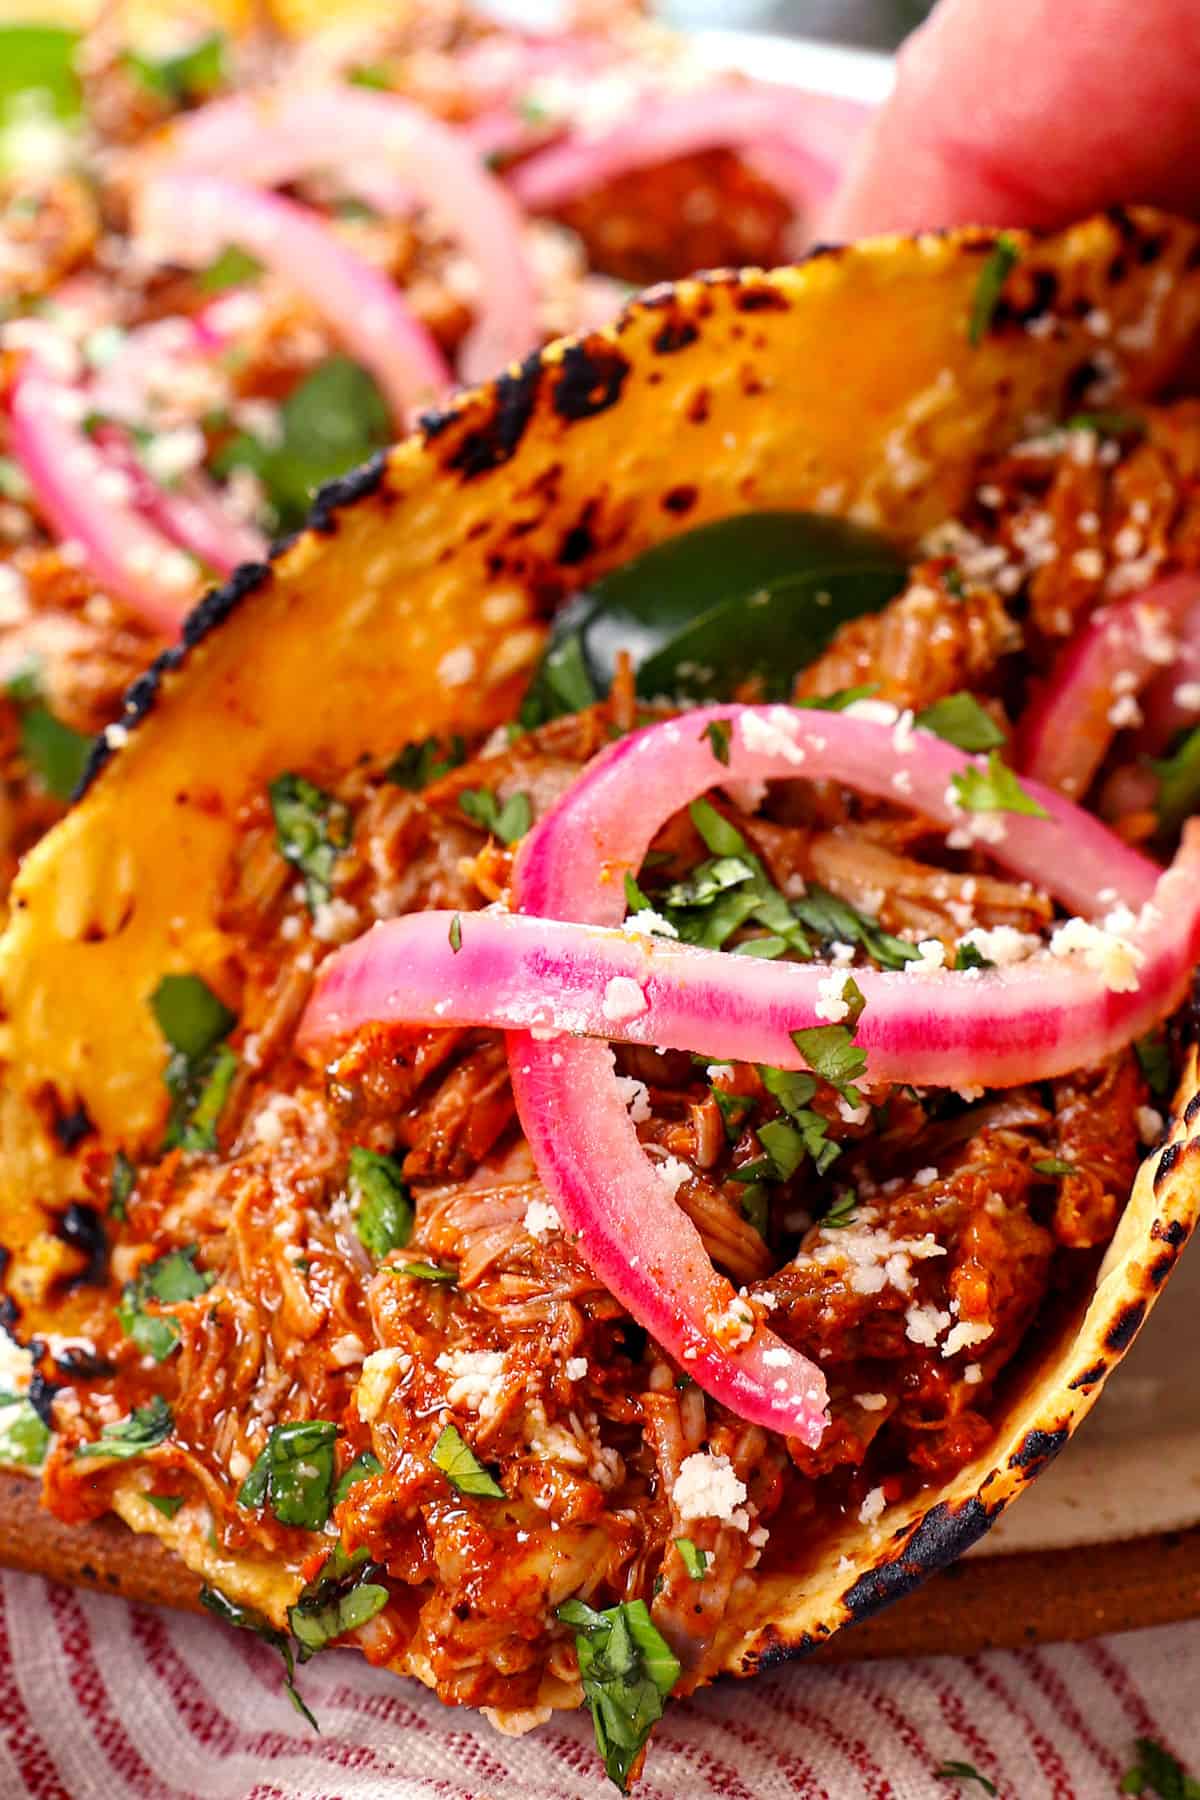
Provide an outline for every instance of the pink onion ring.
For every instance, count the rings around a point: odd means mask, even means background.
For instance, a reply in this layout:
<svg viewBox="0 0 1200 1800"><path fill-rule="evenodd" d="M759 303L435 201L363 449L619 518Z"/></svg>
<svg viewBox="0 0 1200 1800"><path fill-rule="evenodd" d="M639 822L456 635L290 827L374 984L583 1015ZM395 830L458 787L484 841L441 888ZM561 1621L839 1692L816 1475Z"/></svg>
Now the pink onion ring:
<svg viewBox="0 0 1200 1800"><path fill-rule="evenodd" d="M116 425L103 426L95 434L108 462L126 474L135 502L146 518L176 544L191 553L210 569L226 576L243 563L265 560L269 546L265 536L243 521L237 520L226 510L219 491L198 470L182 476L174 488L159 487L141 464L126 433Z"/></svg>
<svg viewBox="0 0 1200 1800"><path fill-rule="evenodd" d="M330 85L318 89L237 96L216 101L176 120L165 137L165 152L158 166L189 173L212 173L268 187L292 181L320 167L342 168L348 160L393 162L407 187L450 231L474 265L479 281L479 310L460 357L462 377L469 382L490 377L506 364L525 355L538 341L534 283L524 248L522 217L505 187L481 163L475 149L460 132L411 103L387 94Z"/></svg>
<svg viewBox="0 0 1200 1800"><path fill-rule="evenodd" d="M85 404L80 391L53 378L33 357L27 357L15 379L10 400L12 450L29 480L38 508L62 541L80 545L93 576L162 636L175 638L200 585L199 571L176 546L141 515L132 496L119 490L120 476L78 423Z"/></svg>
<svg viewBox="0 0 1200 1800"><path fill-rule="evenodd" d="M450 386L450 371L434 340L389 279L345 246L321 214L243 183L206 175L168 174L149 181L138 193L134 231L164 259L202 264L233 240L293 285L330 324L348 350L375 375L397 421L405 421Z"/></svg>
<svg viewBox="0 0 1200 1800"><path fill-rule="evenodd" d="M510 185L522 204L532 211L550 211L614 179L673 158L712 148L733 147L750 151L775 144L788 153L775 158L772 178L801 213L832 189L853 141L850 119L855 113L860 128L868 116L868 109L781 87L750 83L736 86L707 86L676 94L662 94L605 132L571 134L565 141L533 154L510 173ZM817 149L819 114L833 105L838 128L827 133L828 144Z"/></svg>
<svg viewBox="0 0 1200 1800"><path fill-rule="evenodd" d="M1128 698L1135 710L1137 697L1160 669L1173 666L1179 654L1175 634L1200 607L1200 574L1177 573L1132 596L1098 610L1057 660L1044 687L1023 716L1018 744L1019 767L1041 782L1077 799L1087 790L1121 724L1120 703ZM1139 711L1130 723L1141 722Z"/></svg>

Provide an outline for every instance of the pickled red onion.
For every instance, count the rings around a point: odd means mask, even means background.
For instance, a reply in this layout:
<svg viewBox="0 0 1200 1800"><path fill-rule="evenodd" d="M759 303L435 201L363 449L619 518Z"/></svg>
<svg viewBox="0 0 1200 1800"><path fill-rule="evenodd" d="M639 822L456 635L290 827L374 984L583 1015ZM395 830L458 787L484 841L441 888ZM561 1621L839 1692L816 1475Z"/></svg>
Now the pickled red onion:
<svg viewBox="0 0 1200 1800"><path fill-rule="evenodd" d="M438 397L451 383L450 371L434 339L389 279L341 242L321 214L241 182L206 175L166 174L149 181L138 191L134 230L164 259L201 264L233 240L292 284L328 322L348 349L375 375L398 423Z"/></svg>
<svg viewBox="0 0 1200 1800"><path fill-rule="evenodd" d="M267 187L289 182L321 167L338 168L355 159L393 163L408 189L447 227L475 268L479 291L478 313L461 353L461 372L467 382L487 378L534 347L538 339L534 285L524 247L521 215L504 185L483 166L474 147L462 133L409 102L387 94L331 85L313 89L239 96L218 100L178 119L164 137L165 151L146 173L153 180L157 171L218 174Z"/></svg>
<svg viewBox="0 0 1200 1800"><path fill-rule="evenodd" d="M825 963L764 962L639 934L634 917L622 929L578 925L514 914L480 913L458 919L456 952L449 943L454 914L424 911L384 922L325 961L298 1033L299 1045L323 1045L370 1023L452 1028L476 1026L595 1038L797 1070L807 1067L790 1032L826 1022L831 971ZM855 1038L867 1057L865 1081L960 1087L1000 1087L1057 1077L1111 1055L1166 1016L1186 983L1200 897L1188 891L1200 871L1200 844L1192 842L1187 856L1161 878L1145 919L1121 934L1139 963L1136 988L1113 992L1101 971L1076 957L1045 954L1007 968L971 973L853 971L866 1003ZM1158 915L1172 919L1169 941Z"/></svg>
<svg viewBox="0 0 1200 1800"><path fill-rule="evenodd" d="M225 507L219 491L199 470L185 474L173 488L159 487L142 466L125 431L110 424L97 430L96 439L110 464L125 473L133 499L145 517L177 545L190 552L211 569L226 576L242 563L265 560L269 548L266 538L246 522L235 519Z"/></svg>
<svg viewBox="0 0 1200 1800"><path fill-rule="evenodd" d="M1018 744L1019 767L1042 783L1077 798L1086 792L1122 722L1121 701L1130 700L1131 725L1141 722L1136 700L1158 671L1175 664L1179 651L1174 634L1200 616L1200 574L1186 572L1172 575L1133 595L1097 610L1056 662L1045 685L1023 717Z"/></svg>
<svg viewBox="0 0 1200 1800"><path fill-rule="evenodd" d="M846 101L765 84L749 84L701 87L681 93L660 93L648 104L603 131L573 133L564 141L533 154L510 173L510 185L522 204L534 211L552 210L611 180L666 160L713 148L730 147L751 151L774 144L787 154L774 157L771 176L799 212L831 193L857 132L866 121L869 110Z"/></svg>
<svg viewBox="0 0 1200 1800"><path fill-rule="evenodd" d="M25 358L13 384L10 401L11 447L30 483L37 505L62 541L79 545L95 578L160 634L174 639L199 588L199 571L176 545L144 518L130 496L114 491L114 471L102 451L84 432L79 421L86 404L80 391L55 379L32 357Z"/></svg>

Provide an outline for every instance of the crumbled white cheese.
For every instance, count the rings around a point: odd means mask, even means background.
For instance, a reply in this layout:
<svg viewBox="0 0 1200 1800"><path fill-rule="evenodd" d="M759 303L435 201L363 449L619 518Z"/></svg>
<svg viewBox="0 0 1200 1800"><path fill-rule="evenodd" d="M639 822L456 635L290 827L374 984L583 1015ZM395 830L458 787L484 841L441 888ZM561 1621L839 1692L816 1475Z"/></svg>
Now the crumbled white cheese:
<svg viewBox="0 0 1200 1800"><path fill-rule="evenodd" d="M864 1125L870 1117L871 1111L870 1104L865 1101L858 1105L853 1105L841 1096L837 1097L837 1108L839 1115L845 1122L855 1126Z"/></svg>
<svg viewBox="0 0 1200 1800"><path fill-rule="evenodd" d="M1136 1120L1140 1138L1144 1145L1156 1144L1163 1134L1165 1127L1165 1121L1162 1113L1150 1105L1142 1105L1137 1108Z"/></svg>
<svg viewBox="0 0 1200 1800"><path fill-rule="evenodd" d="M667 1189L670 1195L674 1197L684 1182L692 1178L694 1171L686 1162L673 1156L668 1156L653 1164L654 1172Z"/></svg>
<svg viewBox="0 0 1200 1800"><path fill-rule="evenodd" d="M1181 709L1189 711L1200 712L1200 681L1185 681L1176 686L1173 692L1173 700Z"/></svg>
<svg viewBox="0 0 1200 1800"><path fill-rule="evenodd" d="M460 646L445 653L437 666L436 675L439 682L449 688L465 686L472 680L476 672L477 660L475 650L468 646Z"/></svg>
<svg viewBox="0 0 1200 1800"><path fill-rule="evenodd" d="M652 908L642 908L625 920L622 930L627 935L655 935L670 938L678 938L677 928L667 919Z"/></svg>
<svg viewBox="0 0 1200 1800"><path fill-rule="evenodd" d="M704 1451L690 1454L682 1462L672 1490L672 1501L682 1521L713 1518L747 1532L750 1526L749 1514L745 1506L748 1491L725 1456Z"/></svg>
<svg viewBox="0 0 1200 1800"><path fill-rule="evenodd" d="M814 1011L817 1018L836 1024L848 1017L851 1005L843 996L851 972L844 967L839 967L819 981Z"/></svg>
<svg viewBox="0 0 1200 1800"><path fill-rule="evenodd" d="M844 710L845 716L887 726L895 726L900 718L900 711L894 704L869 697L864 697L852 701Z"/></svg>
<svg viewBox="0 0 1200 1800"><path fill-rule="evenodd" d="M791 1353L783 1346L775 1345L767 1348L763 1353L762 1360L765 1367L788 1367L792 1360Z"/></svg>
<svg viewBox="0 0 1200 1800"><path fill-rule="evenodd" d="M312 925L313 935L321 942L333 944L344 942L358 934L360 927L358 911L350 902L335 896L318 904L313 910Z"/></svg>
<svg viewBox="0 0 1200 1800"><path fill-rule="evenodd" d="M938 1180L938 1169L933 1166L927 1166L918 1170L913 1177L914 1185L924 1188L929 1186Z"/></svg>
<svg viewBox="0 0 1200 1800"><path fill-rule="evenodd" d="M883 1410L888 1404L887 1396L883 1393L873 1392L854 1395L854 1402L864 1411L870 1413Z"/></svg>
<svg viewBox="0 0 1200 1800"><path fill-rule="evenodd" d="M960 1321L954 1325L946 1337L941 1352L943 1359L951 1357L961 1350L971 1348L983 1342L993 1334L993 1327L983 1322Z"/></svg>
<svg viewBox="0 0 1200 1800"><path fill-rule="evenodd" d="M919 1345L933 1346L941 1334L949 1329L952 1323L950 1312L939 1309L931 1303L914 1303L908 1307L905 1314L906 1324L906 1337Z"/></svg>
<svg viewBox="0 0 1200 1800"><path fill-rule="evenodd" d="M578 1356L567 1359L565 1366L565 1374L568 1380L573 1381L582 1380L587 1374L589 1365L586 1357Z"/></svg>
<svg viewBox="0 0 1200 1800"><path fill-rule="evenodd" d="M606 984L602 1001L602 1013L604 1018L614 1024L623 1023L639 1016L648 1010L648 1002L642 989L636 981L627 976L613 976Z"/></svg>
<svg viewBox="0 0 1200 1800"><path fill-rule="evenodd" d="M709 1315L706 1322L720 1345L727 1350L732 1350L749 1341L755 1330L756 1316L749 1302L741 1297L735 1297L723 1311Z"/></svg>
<svg viewBox="0 0 1200 1800"><path fill-rule="evenodd" d="M893 748L900 754L907 754L912 751L915 743L914 730L914 715L911 709L904 709L897 720L892 733Z"/></svg>
<svg viewBox="0 0 1200 1800"><path fill-rule="evenodd" d="M905 964L905 972L910 975L921 977L928 977L944 969L946 962L946 951L941 939L930 938L921 941L917 944L918 958Z"/></svg>
<svg viewBox="0 0 1200 1800"><path fill-rule="evenodd" d="M354 1391L355 1402L360 1418L367 1423L372 1423L379 1415L398 1376L407 1372L411 1365L411 1357L397 1346L374 1351L363 1360L362 1373Z"/></svg>
<svg viewBox="0 0 1200 1800"><path fill-rule="evenodd" d="M1078 917L1071 918L1056 928L1049 942L1050 953L1059 958L1081 953L1089 967L1101 975L1107 989L1114 992L1136 991L1138 984L1138 971L1144 960L1144 952L1124 935L1119 926L1127 924L1125 913L1113 912L1104 923L1098 925Z"/></svg>
<svg viewBox="0 0 1200 1800"><path fill-rule="evenodd" d="M1012 926L1002 925L990 929L975 928L962 935L961 943L974 947L986 959L999 967L1010 966L1025 960L1042 947L1042 941L1036 934L1024 932Z"/></svg>
<svg viewBox="0 0 1200 1800"><path fill-rule="evenodd" d="M6 1331L0 1328L0 1391L11 1393L24 1393L32 1377L34 1364L31 1352L11 1338Z"/></svg>
<svg viewBox="0 0 1200 1800"><path fill-rule="evenodd" d="M124 747L130 736L129 728L119 723L113 723L106 726L103 734L106 747L115 752Z"/></svg>
<svg viewBox="0 0 1200 1800"><path fill-rule="evenodd" d="M1092 545L1075 551L1071 559L1071 567L1081 578L1091 581L1099 581L1104 575L1104 559L1100 550Z"/></svg>
<svg viewBox="0 0 1200 1800"><path fill-rule="evenodd" d="M447 1401L452 1406L462 1406L478 1414L482 1421L495 1417L504 1398L504 1379L505 1357L503 1351L456 1349L440 1353L435 1360L435 1367L449 1377L447 1385Z"/></svg>
<svg viewBox="0 0 1200 1800"><path fill-rule="evenodd" d="M780 758L793 765L801 765L805 759L805 750L795 741L799 722L782 708L775 708L768 719L758 712L746 711L741 715L740 732L743 744L748 751Z"/></svg>
<svg viewBox="0 0 1200 1800"><path fill-rule="evenodd" d="M1133 693L1123 693L1116 698L1108 709L1107 716L1108 723L1117 729L1131 729L1140 726L1143 721L1142 709Z"/></svg>
<svg viewBox="0 0 1200 1800"><path fill-rule="evenodd" d="M964 1382L969 1385L977 1385L982 1382L983 1376L982 1366L977 1362L966 1366L963 1375Z"/></svg>
<svg viewBox="0 0 1200 1800"><path fill-rule="evenodd" d="M617 1075L614 1079L619 1093L633 1123L637 1124L647 1120L652 1116L647 1085L636 1078Z"/></svg>
<svg viewBox="0 0 1200 1800"><path fill-rule="evenodd" d="M860 1507L858 1517L863 1524L872 1524L880 1518L886 1507L886 1495L882 1486L877 1486L868 1493Z"/></svg>
<svg viewBox="0 0 1200 1800"><path fill-rule="evenodd" d="M539 1242L562 1229L561 1217L553 1203L535 1197L528 1203L523 1220L524 1228L529 1235Z"/></svg>

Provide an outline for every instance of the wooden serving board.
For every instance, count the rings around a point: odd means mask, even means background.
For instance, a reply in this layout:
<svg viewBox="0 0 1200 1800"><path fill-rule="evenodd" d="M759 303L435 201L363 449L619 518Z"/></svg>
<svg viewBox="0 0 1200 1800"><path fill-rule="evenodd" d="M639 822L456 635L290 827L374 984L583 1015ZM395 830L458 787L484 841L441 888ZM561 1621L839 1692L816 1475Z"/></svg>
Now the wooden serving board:
<svg viewBox="0 0 1200 1800"><path fill-rule="evenodd" d="M967 1559L876 1617L844 1631L817 1653L820 1660L853 1660L905 1655L968 1654L979 1650L1085 1638L1109 1632L1200 1617L1200 1529L1072 1548ZM123 1597L137 1603L199 1611L197 1579L156 1541L132 1536L117 1520L67 1528L38 1507L35 1484L25 1477L0 1472L0 1564Z"/></svg>

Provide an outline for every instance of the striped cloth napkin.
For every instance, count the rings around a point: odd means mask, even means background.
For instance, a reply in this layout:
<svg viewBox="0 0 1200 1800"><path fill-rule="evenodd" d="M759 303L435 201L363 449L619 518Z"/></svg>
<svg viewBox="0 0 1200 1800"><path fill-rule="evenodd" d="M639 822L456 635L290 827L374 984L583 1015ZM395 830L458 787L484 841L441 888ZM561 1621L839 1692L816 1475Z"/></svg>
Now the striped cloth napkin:
<svg viewBox="0 0 1200 1800"><path fill-rule="evenodd" d="M319 1657L301 1672L302 1689L323 1727L320 1737L305 1728L282 1693L278 1658L254 1639L201 1620L161 1613L7 1572L0 1576L0 1797L33 1800L598 1800L615 1795L597 1763L587 1716L563 1716L522 1741L503 1738L473 1714L446 1709L414 1683L401 1683L340 1652ZM653 1744L638 1800L977 1800L986 1790L972 1781L938 1779L946 1762L969 1763L1008 1800L1114 1800L1137 1737L1155 1737L1190 1769L1200 1771L1200 1627L1200 1622L1053 1648L861 1665L791 1666L751 1683L729 1683L669 1710Z"/></svg>

